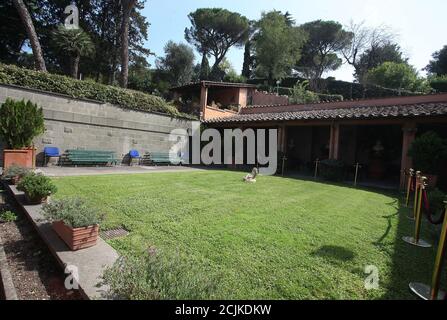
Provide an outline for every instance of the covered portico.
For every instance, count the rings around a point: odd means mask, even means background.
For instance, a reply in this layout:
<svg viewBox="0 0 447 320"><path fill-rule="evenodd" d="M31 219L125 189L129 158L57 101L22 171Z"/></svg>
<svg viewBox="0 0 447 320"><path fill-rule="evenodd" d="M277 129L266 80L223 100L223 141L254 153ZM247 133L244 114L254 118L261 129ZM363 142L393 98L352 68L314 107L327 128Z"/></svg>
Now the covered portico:
<svg viewBox="0 0 447 320"><path fill-rule="evenodd" d="M304 105L272 106L242 108L238 114L229 118L215 118L204 121L211 127L256 128L278 128L278 150L287 157L287 169L311 172L316 160L331 159L341 160L348 166L353 166L358 163L362 165L362 174L367 179L392 182L396 185L403 185L405 177L404 172L412 167L412 161L408 155L408 151L417 134L430 130L438 131L442 137L447 138L445 130L447 122L447 94L389 98Z"/></svg>

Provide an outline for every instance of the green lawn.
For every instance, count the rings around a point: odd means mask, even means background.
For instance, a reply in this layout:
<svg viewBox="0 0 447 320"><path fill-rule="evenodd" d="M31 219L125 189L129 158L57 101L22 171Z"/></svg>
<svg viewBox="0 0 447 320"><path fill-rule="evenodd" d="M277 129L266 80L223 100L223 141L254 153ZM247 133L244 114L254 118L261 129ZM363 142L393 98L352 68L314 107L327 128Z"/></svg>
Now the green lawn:
<svg viewBox="0 0 447 320"><path fill-rule="evenodd" d="M404 243L400 237L412 234L412 223L406 218L407 210L399 209L398 196L328 184L277 177L259 177L257 184L243 184L241 172L211 171L196 172L55 178L58 189L57 197L76 195L88 197L108 214L103 228L123 226L132 231L128 237L109 242L119 251L141 254L151 245L161 249L181 250L195 261L200 261L220 274L217 297L227 299L402 299L413 298L408 289L409 281L429 282L435 249L414 248ZM368 265L378 266L380 281L378 290L365 290L364 285L365 275L364 268ZM424 223L423 237L432 241L433 234Z"/></svg>

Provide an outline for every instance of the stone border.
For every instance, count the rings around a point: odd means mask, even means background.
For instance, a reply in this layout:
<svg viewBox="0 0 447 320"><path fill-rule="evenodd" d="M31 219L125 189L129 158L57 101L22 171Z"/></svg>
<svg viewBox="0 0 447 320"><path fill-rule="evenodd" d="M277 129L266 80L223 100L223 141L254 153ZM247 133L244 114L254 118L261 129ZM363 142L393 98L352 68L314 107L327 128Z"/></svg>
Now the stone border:
<svg viewBox="0 0 447 320"><path fill-rule="evenodd" d="M50 224L44 218L41 213L42 205L26 205L24 197L24 193L17 190L16 186L3 185L11 193L23 211L51 252L58 262L63 271L69 266L73 266L77 268L79 279L78 278L79 291L87 300L105 300L109 298L107 294L109 287L101 283L104 270L108 267L112 266L119 256L117 252L103 240L99 237L96 246L77 251L71 251L55 232Z"/></svg>
<svg viewBox="0 0 447 320"><path fill-rule="evenodd" d="M12 278L11 274L9 270L8 264L1 237L0 238L0 288L3 294L2 296L6 300L19 300Z"/></svg>

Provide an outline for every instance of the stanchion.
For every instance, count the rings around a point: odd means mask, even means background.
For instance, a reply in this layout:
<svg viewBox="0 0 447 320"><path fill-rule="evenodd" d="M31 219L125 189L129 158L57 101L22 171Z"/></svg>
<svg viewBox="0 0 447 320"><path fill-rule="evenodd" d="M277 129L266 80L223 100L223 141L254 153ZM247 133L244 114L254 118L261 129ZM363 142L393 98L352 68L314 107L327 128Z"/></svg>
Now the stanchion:
<svg viewBox="0 0 447 320"><path fill-rule="evenodd" d="M318 174L318 169L320 161L319 159L316 159L315 164L315 169L314 178L316 181Z"/></svg>
<svg viewBox="0 0 447 320"><path fill-rule="evenodd" d="M287 158L284 154L282 161L282 174L280 175L284 176L285 165L285 161L287 161Z"/></svg>
<svg viewBox="0 0 447 320"><path fill-rule="evenodd" d="M447 233L447 201L444 202L446 206L443 224L437 252L431 286L425 284L419 283L410 283L409 286L412 292L413 292L422 299L427 300L443 300L446 296L445 292L440 290L440 280L443 263L445 256L446 243Z"/></svg>
<svg viewBox="0 0 447 320"><path fill-rule="evenodd" d="M419 190L416 194L416 207L415 205L416 210L415 231L414 237L408 237L410 236L402 237L404 241L412 245L425 248L429 248L432 246L426 240L420 239L420 235L422 219L422 214L421 210L422 206L422 195L427 185L427 178L422 176L421 180Z"/></svg>
<svg viewBox="0 0 447 320"><path fill-rule="evenodd" d="M409 206L411 190L412 185L415 173L414 169L410 169L409 172L409 176L407 184L407 189L405 205L407 207Z"/></svg>
<svg viewBox="0 0 447 320"><path fill-rule="evenodd" d="M359 169L363 167L358 163L356 163L355 168L356 168L355 173L354 187L357 187L357 183L358 177Z"/></svg>
<svg viewBox="0 0 447 320"><path fill-rule="evenodd" d="M409 216L407 217L411 220L416 220L418 202L419 198L420 189L421 185L421 172L419 171L417 171L415 175L414 181L414 197L413 212L411 216Z"/></svg>

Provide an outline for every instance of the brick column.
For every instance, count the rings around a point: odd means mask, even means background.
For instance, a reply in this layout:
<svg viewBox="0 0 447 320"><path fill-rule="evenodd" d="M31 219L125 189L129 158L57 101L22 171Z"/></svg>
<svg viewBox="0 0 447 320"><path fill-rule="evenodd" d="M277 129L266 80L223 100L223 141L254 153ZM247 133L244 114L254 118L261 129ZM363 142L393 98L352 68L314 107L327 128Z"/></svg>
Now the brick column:
<svg viewBox="0 0 447 320"><path fill-rule="evenodd" d="M201 110L200 108L201 114L201 120L206 120L206 111L208 95L208 89L202 82L201 91L200 100L200 104Z"/></svg>
<svg viewBox="0 0 447 320"><path fill-rule="evenodd" d="M339 124L335 123L331 125L330 130L329 157L331 159L335 159L336 161L339 157L339 144L340 128Z"/></svg>
<svg viewBox="0 0 447 320"><path fill-rule="evenodd" d="M404 124L402 128L403 132L402 154L401 167L401 182L400 180L401 187L406 182L402 181L405 179L405 175L403 174L403 170L407 170L411 168L413 164L412 163L412 159L408 155L408 151L412 143L415 139L417 131L417 127L415 123L409 122Z"/></svg>

